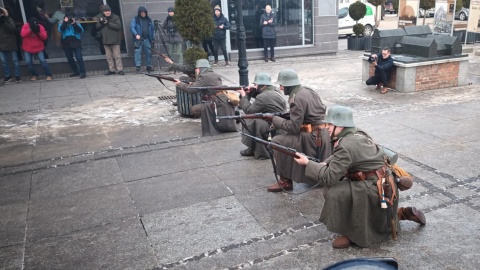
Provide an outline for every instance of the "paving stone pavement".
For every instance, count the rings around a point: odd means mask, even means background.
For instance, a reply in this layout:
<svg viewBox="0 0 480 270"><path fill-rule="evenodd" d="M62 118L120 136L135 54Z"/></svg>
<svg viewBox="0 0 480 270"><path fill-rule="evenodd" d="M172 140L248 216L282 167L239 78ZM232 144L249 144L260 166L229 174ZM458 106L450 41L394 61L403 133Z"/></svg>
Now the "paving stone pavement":
<svg viewBox="0 0 480 270"><path fill-rule="evenodd" d="M170 98L174 93L151 78L140 74L128 73L124 76L90 76L83 80L66 79L8 84L0 86L0 269L320 269L338 261L360 257L395 257L403 269L475 269L480 262L476 251L480 245L480 176L477 170L480 156L480 57L469 54L469 85L407 94L392 91L384 95L364 85L361 79L361 53L340 49L336 55L277 59L276 63L249 62L249 79L259 72L267 72L275 76L282 68L296 69L302 83L316 90L328 106L335 104L353 107L356 125L367 131L376 141L399 154L399 164L415 177L414 188L400 193L400 206L413 205L426 213L427 225L423 227L402 220L398 239L364 248L352 247L345 250L335 250L330 246L334 236L318 220L324 202L321 188L307 191L308 187L296 184L294 192L308 191L298 195L266 193L266 187L274 182L270 160L259 161L238 155L243 148L238 132L211 137L201 137L200 120L180 117ZM238 70L235 64L229 67L214 67L228 85L238 83Z"/></svg>

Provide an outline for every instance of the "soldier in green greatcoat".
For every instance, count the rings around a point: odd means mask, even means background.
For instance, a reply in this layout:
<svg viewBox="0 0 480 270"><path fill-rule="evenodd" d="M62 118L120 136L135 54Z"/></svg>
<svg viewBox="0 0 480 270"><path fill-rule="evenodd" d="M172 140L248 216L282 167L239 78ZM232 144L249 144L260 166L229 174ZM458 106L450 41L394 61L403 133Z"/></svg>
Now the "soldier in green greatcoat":
<svg viewBox="0 0 480 270"><path fill-rule="evenodd" d="M422 225L426 224L425 215L413 207L398 208L398 195L392 202L388 208L382 208L382 199L379 195L378 182L379 177L386 178L391 174L386 167L386 155L383 149L372 141L366 133L357 129L354 124L352 111L348 108L341 106L334 106L328 109L325 121L334 146L334 154L321 163L309 161L305 156L298 153L300 157L294 159L301 165L306 165L306 177L318 181L325 185L324 190L325 201L320 218L321 222L325 224L328 230L340 234L331 244L336 248L347 248L353 243L361 247L366 247L372 244L381 242L400 231L399 220L412 220ZM392 181L394 194L398 194L397 184ZM391 229L395 227L394 234Z"/></svg>

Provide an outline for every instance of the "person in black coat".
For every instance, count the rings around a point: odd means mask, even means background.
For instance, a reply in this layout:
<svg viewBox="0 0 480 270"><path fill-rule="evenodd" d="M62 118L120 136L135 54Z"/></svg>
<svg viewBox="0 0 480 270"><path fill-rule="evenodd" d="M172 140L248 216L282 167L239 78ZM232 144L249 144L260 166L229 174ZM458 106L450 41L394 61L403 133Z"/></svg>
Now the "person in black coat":
<svg viewBox="0 0 480 270"><path fill-rule="evenodd" d="M214 10L215 14L214 17L215 27L216 25L215 31L213 37L214 59L214 64L218 64L218 48L220 47L223 53L225 61L225 65L228 66L229 64L226 47L226 31L231 28L231 25L227 18L224 17L219 6L215 6Z"/></svg>
<svg viewBox="0 0 480 270"><path fill-rule="evenodd" d="M375 67L375 74L366 81L366 85L376 85L376 89L379 90L381 89L381 93L384 94L388 92L388 88L385 86L390 79L392 69L393 65L393 60L390 55L390 48L386 47L382 49L382 54L372 54L370 59L373 59L372 63Z"/></svg>
<svg viewBox="0 0 480 270"><path fill-rule="evenodd" d="M275 28L277 21L275 14L273 13L270 5L266 5L265 12L260 19L260 25L262 28L262 35L263 39L264 51L265 62L268 62L268 49L270 46L270 59L273 63L276 61L274 55L274 48L276 44L276 32Z"/></svg>

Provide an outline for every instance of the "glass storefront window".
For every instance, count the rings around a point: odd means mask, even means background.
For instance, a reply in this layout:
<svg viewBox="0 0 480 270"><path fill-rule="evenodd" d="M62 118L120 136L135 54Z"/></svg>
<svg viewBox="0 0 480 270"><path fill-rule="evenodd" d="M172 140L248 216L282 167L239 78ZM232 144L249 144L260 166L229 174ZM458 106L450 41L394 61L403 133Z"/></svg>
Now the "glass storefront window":
<svg viewBox="0 0 480 270"><path fill-rule="evenodd" d="M4 7L9 11L10 15L14 20L17 26L19 51L21 47L20 31L23 24L27 22L31 17L35 17L45 28L48 34L48 38L46 42L46 52L49 59L61 58L65 58L61 43L61 35L58 31L58 24L60 19L63 19L64 13L72 13L85 30L81 36L83 56L88 58L90 56L96 56L104 54L104 51L100 44L95 38L95 34L94 30L96 22L94 17L101 13L100 8L100 4L107 3L111 8L113 13L117 15L122 19L119 0L108 0L104 2L103 0L3 0ZM126 54L126 48L124 35L124 31L121 32L122 37L121 52Z"/></svg>
<svg viewBox="0 0 480 270"><path fill-rule="evenodd" d="M263 48L262 29L261 30L260 19L261 15L264 14L266 5L271 5L272 11L276 14L277 22L276 30L277 34L276 43L276 47L296 46L303 45L313 44L313 39L312 0L307 0L242 0L243 16L244 24L246 35L246 49ZM230 32L231 50L238 50L237 40L236 25L237 12L236 7L237 0L228 0L228 18L232 24L232 28Z"/></svg>

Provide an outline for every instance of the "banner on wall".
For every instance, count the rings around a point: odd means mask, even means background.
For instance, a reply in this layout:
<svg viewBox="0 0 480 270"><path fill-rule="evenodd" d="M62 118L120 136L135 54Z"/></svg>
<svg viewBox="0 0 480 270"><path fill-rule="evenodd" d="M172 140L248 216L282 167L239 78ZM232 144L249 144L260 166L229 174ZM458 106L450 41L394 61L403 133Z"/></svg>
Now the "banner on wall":
<svg viewBox="0 0 480 270"><path fill-rule="evenodd" d="M416 25L419 12L419 0L400 0L399 3L398 13L399 13L398 27L401 28L408 26Z"/></svg>
<svg viewBox="0 0 480 270"><path fill-rule="evenodd" d="M480 26L479 28L480 22L480 0L471 0L470 3L469 14L467 26L467 31L470 32L480 32Z"/></svg>
<svg viewBox="0 0 480 270"><path fill-rule="evenodd" d="M436 0L435 9L434 24L434 28L433 30L434 34L453 35L453 28L455 8L456 0Z"/></svg>
<svg viewBox="0 0 480 270"><path fill-rule="evenodd" d="M70 8L74 7L74 0L60 0L60 4L62 8Z"/></svg>

